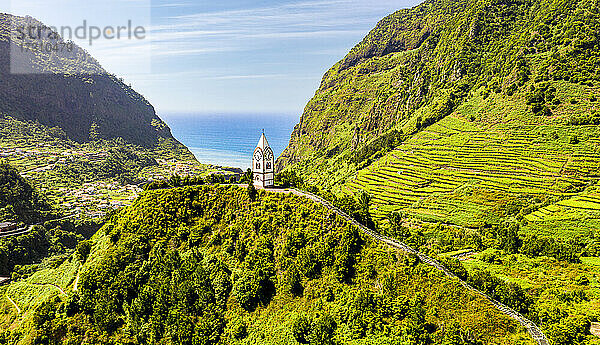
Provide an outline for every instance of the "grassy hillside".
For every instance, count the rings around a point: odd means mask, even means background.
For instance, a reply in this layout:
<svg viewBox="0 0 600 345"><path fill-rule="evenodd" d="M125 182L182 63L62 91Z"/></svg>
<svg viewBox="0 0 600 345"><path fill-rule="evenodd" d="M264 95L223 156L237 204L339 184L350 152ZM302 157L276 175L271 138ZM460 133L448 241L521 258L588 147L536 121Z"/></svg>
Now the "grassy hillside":
<svg viewBox="0 0 600 345"><path fill-rule="evenodd" d="M45 196L39 194L37 190L12 167L8 164L0 163L0 221L8 221L17 223L19 228L23 230L28 229L30 225L35 224L29 232L16 236L0 238L0 276L7 277L26 277L39 269L50 266L54 269L56 260L63 261L60 256L72 253L79 242L92 236L99 228L99 223L87 220L54 220L63 217L59 211L51 207ZM54 262L49 264L43 263L44 259L49 262Z"/></svg>
<svg viewBox="0 0 600 345"><path fill-rule="evenodd" d="M596 117L589 113L595 108L587 102L570 107L563 107L567 112L554 109L559 104L570 104L571 97L582 96L582 86L593 86L597 80L598 6L595 1L533 0L518 1L472 0L453 1L431 0L410 9L399 11L382 20L373 31L344 58L328 71L314 97L308 104L292 135L289 146L277 162L280 169L295 164L313 179L325 181L329 185L342 182L355 170L364 166L366 160L379 150L388 148L452 113L458 106L472 98L474 92L483 87L486 91L503 93L510 98L519 93L529 93L527 115L536 115L541 123L559 124L568 122L571 109L586 120L573 123L582 123ZM567 89L557 95L552 82L562 82ZM321 168L312 173L305 168L316 164ZM332 180L323 177L335 172L339 172ZM386 140L373 140L387 134Z"/></svg>
<svg viewBox="0 0 600 345"><path fill-rule="evenodd" d="M516 1L448 1L432 0L385 17L351 52L327 72L313 99L307 105L287 148L277 162L278 170L294 171L309 184L323 186L339 196L370 194L370 211L381 230L426 252L447 259L447 264L475 285L487 291L490 280L481 278L491 274L506 284L523 288L532 299L529 314L554 344L593 344L599 341L589 333L589 322L596 322L600 292L598 267L600 212L599 181L600 161L600 126L598 58L600 50L600 8L597 1L530 0Z"/></svg>
<svg viewBox="0 0 600 345"><path fill-rule="evenodd" d="M24 121L8 116L0 117L0 161L11 165L49 199L52 205L68 214L81 212L95 218L110 209L131 203L140 189L138 185L146 183L150 180L161 180L170 178L173 174L186 175L208 174L215 172L224 172L220 168L203 165L198 162L186 147L175 141L165 138L159 140L154 147L150 148L130 143L121 138L106 140L101 139L85 143L79 143L68 138L60 127L48 127L34 121Z"/></svg>
<svg viewBox="0 0 600 345"><path fill-rule="evenodd" d="M293 132L289 146L278 160L278 169L296 170L307 181L339 192L354 193L363 190L373 195L372 213L381 221L390 211L400 211L423 221L448 223L473 228L499 223L504 216L499 205L516 203L531 228L567 236L594 229L598 224L599 207L595 184L599 179L598 138L600 83L597 66L600 17L598 3L594 1L539 0L533 1L448 1L432 0L388 16L343 59L329 70Z"/></svg>
<svg viewBox="0 0 600 345"><path fill-rule="evenodd" d="M57 289L32 310L34 302L20 301L24 311L18 318L8 304L3 308L2 325L11 325L0 337L0 342L16 343L62 343L107 344L126 343L187 344L191 343L214 344L292 344L296 343L327 344L457 343L466 344L491 343L498 344L531 343L529 336L511 320L480 298L462 289L458 283L410 257L375 243L345 221L318 204L296 196L261 192L256 195L236 186L200 186L144 193L134 204L113 217L93 239L91 250L77 251L84 262L79 278L77 291L73 291L73 273L66 274L62 286L68 296L62 295ZM33 275L29 280L9 286L6 291L11 294L42 278ZM70 259L58 268L65 272L75 272Z"/></svg>
<svg viewBox="0 0 600 345"><path fill-rule="evenodd" d="M372 194L378 206L377 212L382 216L393 210L403 209L407 212L425 220L447 222L464 226L477 227L497 222L501 215L496 212L497 206L511 199L538 198L537 202L531 202L532 211L557 203L571 210L563 212L563 220L576 219L583 211L593 218L598 216L596 211L600 207L592 186L597 182L600 159L598 154L600 131L597 126L572 126L554 123L554 118L541 119L529 114L523 93L510 97L500 94L493 94L485 98L480 94L475 94L470 100L463 103L450 115L411 137L367 168L360 171L345 186L349 191L366 190ZM594 91L591 87L580 87L584 93L575 99L577 103L587 104ZM541 210L526 217L532 222L545 221L549 212ZM556 113L574 113L571 103L554 108ZM565 92L576 87L563 82L559 90Z"/></svg>

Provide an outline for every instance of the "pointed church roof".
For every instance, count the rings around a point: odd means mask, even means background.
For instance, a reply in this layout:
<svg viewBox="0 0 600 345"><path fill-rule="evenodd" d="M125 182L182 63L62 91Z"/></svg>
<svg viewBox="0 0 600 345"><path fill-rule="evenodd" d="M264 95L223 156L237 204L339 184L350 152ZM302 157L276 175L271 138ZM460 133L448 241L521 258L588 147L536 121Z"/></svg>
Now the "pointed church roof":
<svg viewBox="0 0 600 345"><path fill-rule="evenodd" d="M264 151L267 147L271 147L270 146L263 132L261 136L257 145L257 147L262 149Z"/></svg>

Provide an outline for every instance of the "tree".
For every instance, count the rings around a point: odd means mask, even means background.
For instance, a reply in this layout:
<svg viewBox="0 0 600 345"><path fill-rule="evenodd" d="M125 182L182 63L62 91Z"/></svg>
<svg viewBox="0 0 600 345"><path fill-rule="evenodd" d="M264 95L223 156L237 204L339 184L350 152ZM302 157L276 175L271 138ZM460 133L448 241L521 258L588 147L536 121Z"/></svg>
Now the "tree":
<svg viewBox="0 0 600 345"><path fill-rule="evenodd" d="M519 228L519 224L515 222L508 223L504 223L496 229L497 244L497 248L504 250L510 253L517 253L522 244L518 234Z"/></svg>
<svg viewBox="0 0 600 345"><path fill-rule="evenodd" d="M295 296L301 296L303 292L302 279L299 271L296 266L292 264L284 274L284 278L285 290Z"/></svg>
<svg viewBox="0 0 600 345"><path fill-rule="evenodd" d="M580 345L587 344L586 335L590 327L590 320L585 317L567 317L562 319L558 323L552 324L548 327L547 335L554 344L567 344Z"/></svg>
<svg viewBox="0 0 600 345"><path fill-rule="evenodd" d="M324 345L333 344L333 336L336 329L337 325L334 319L328 314L324 314L315 318L314 318L311 324L311 329L307 339L311 345Z"/></svg>
<svg viewBox="0 0 600 345"><path fill-rule="evenodd" d="M297 175L297 173L293 170L287 170L282 172L275 175L275 184L281 187L285 188L292 187L301 188L304 184L303 179Z"/></svg>
<svg viewBox="0 0 600 345"><path fill-rule="evenodd" d="M79 242L76 248L77 257L80 262L85 262L91 250L92 246L92 242L88 240L87 240Z"/></svg>
<svg viewBox="0 0 600 345"><path fill-rule="evenodd" d="M242 175L239 182L243 184L252 184L253 182L253 173L251 169L249 167L246 172Z"/></svg>
<svg viewBox="0 0 600 345"><path fill-rule="evenodd" d="M444 266L458 277L463 280L467 279L468 274L462 263L458 259L450 257L443 257L439 259Z"/></svg>
<svg viewBox="0 0 600 345"><path fill-rule="evenodd" d="M410 230L403 225L404 215L400 212L392 212L387 215L388 223L388 234L398 239L403 240L410 236Z"/></svg>
<svg viewBox="0 0 600 345"><path fill-rule="evenodd" d="M247 188L247 193L250 199L250 200L255 201L257 201L256 200L258 193L255 187L252 183L250 183Z"/></svg>
<svg viewBox="0 0 600 345"><path fill-rule="evenodd" d="M311 319L305 315L302 314L297 316L294 320L292 324L292 333L297 341L302 344L308 344L309 342L308 338L311 331Z"/></svg>
<svg viewBox="0 0 600 345"><path fill-rule="evenodd" d="M358 213L360 222L364 225L370 228L374 228L374 224L369 210L372 198L372 196L366 192L362 191L359 195L358 200Z"/></svg>

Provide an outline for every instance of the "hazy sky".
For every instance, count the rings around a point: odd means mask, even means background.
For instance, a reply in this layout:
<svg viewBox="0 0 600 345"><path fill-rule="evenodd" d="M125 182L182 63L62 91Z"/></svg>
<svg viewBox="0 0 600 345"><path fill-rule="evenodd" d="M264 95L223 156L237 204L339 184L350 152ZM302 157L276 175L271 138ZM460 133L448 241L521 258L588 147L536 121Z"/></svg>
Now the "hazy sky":
<svg viewBox="0 0 600 345"><path fill-rule="evenodd" d="M159 0L64 0L52 1L30 0L0 0L3 11L21 15L28 14L50 25L80 25L83 20L100 27L124 24L129 20L146 28L148 33L144 41L126 41L116 45L114 41L88 43L75 40L91 53L108 70L122 77L147 98L160 112L276 113L299 114L318 86L325 71L341 58L373 28L380 19L396 10L416 5L419 1L407 0L375 0L371 1L349 0L289 0L277 1L255 0L198 1L184 0L167 1Z"/></svg>

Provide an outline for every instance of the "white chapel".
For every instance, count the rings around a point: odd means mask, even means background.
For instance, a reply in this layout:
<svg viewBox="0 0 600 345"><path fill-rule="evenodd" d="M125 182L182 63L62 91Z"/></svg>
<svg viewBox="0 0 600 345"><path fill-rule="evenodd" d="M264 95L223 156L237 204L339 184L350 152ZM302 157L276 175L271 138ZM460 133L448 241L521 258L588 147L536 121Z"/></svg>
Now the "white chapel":
<svg viewBox="0 0 600 345"><path fill-rule="evenodd" d="M274 156L263 131L253 155L252 168L255 186L266 187L274 187Z"/></svg>

